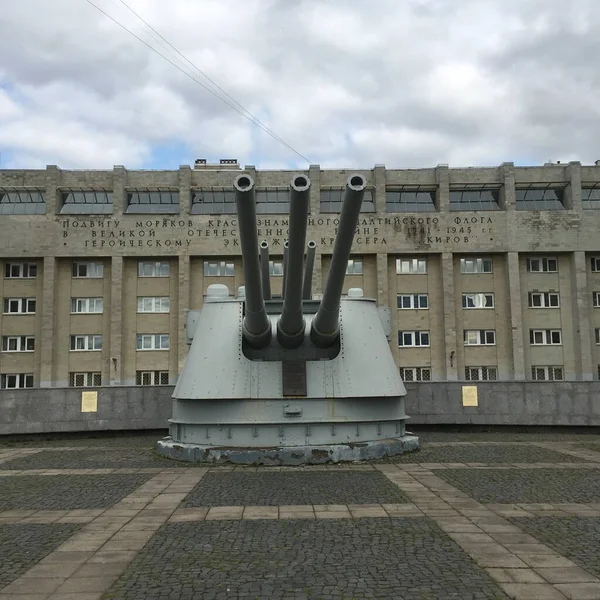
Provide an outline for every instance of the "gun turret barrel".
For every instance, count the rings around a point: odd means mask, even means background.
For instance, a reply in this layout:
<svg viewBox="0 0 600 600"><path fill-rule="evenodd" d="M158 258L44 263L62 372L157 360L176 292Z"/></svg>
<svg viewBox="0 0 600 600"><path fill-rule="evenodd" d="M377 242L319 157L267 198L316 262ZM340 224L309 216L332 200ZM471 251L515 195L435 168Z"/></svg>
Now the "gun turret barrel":
<svg viewBox="0 0 600 600"><path fill-rule="evenodd" d="M306 263L303 284L302 298L305 300L310 300L312 296L312 280L315 257L316 245L315 241L309 241L307 245L307 250Z"/></svg>
<svg viewBox="0 0 600 600"><path fill-rule="evenodd" d="M323 296L317 314L312 322L310 335L313 343L319 347L327 347L335 343L339 335L339 314L340 302L345 275L366 186L366 179L361 174L354 174L348 178L345 191L338 230L334 245L330 268Z"/></svg>
<svg viewBox="0 0 600 600"><path fill-rule="evenodd" d="M247 343L257 349L263 348L269 344L271 337L271 324L266 312L263 294L259 258L254 180L247 174L241 174L236 177L234 184L239 225L240 243L242 252L245 286L245 314L243 324L243 336Z"/></svg>
<svg viewBox="0 0 600 600"><path fill-rule="evenodd" d="M288 259L288 255L289 241L284 242L283 253L282 277L282 288L281 297L285 299L286 283L286 278Z"/></svg>
<svg viewBox="0 0 600 600"><path fill-rule="evenodd" d="M268 242L262 241L260 244L260 251L261 273L263 295L265 300L271 300L270 272L269 253L269 247Z"/></svg>
<svg viewBox="0 0 600 600"><path fill-rule="evenodd" d="M304 253L307 225L310 203L309 197L310 181L308 177L303 175L297 175L291 180L290 197L289 241L284 273L284 286L285 292L282 313L277 325L277 336L281 345L287 348L295 348L301 345L304 339L305 323L302 312L302 300Z"/></svg>

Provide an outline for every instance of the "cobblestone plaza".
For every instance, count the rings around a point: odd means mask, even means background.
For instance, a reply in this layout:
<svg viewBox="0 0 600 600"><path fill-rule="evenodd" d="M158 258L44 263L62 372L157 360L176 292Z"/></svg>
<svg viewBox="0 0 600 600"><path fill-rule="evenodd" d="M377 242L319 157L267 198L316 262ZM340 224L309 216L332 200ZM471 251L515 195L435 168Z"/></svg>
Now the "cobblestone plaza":
<svg viewBox="0 0 600 600"><path fill-rule="evenodd" d="M152 450L156 435L24 440L0 439L0 600L182 600L209 599L420 600L439 599L600 600L600 435L566 434L456 433L423 431L421 451L373 463L301 467L198 467L158 458Z"/></svg>

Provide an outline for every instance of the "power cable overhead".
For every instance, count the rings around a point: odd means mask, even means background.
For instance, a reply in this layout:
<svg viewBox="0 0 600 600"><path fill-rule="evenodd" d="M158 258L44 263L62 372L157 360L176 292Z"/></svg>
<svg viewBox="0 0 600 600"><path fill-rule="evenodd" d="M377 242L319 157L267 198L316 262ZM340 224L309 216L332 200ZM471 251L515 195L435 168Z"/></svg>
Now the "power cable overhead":
<svg viewBox="0 0 600 600"><path fill-rule="evenodd" d="M90 0L85 0L92 6L147 47L204 89L249 121L275 140L286 147L309 164L311 161L278 136L262 123L197 67L159 33L128 6L123 2L126 7L159 36L172 48L218 89L231 99L232 103L220 96L212 89L157 50L151 45Z"/></svg>

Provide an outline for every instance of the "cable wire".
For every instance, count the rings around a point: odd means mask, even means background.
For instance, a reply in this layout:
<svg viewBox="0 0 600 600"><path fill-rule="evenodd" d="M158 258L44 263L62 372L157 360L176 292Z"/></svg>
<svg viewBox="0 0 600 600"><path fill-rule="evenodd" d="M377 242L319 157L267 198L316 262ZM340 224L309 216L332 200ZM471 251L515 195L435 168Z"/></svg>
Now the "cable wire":
<svg viewBox="0 0 600 600"><path fill-rule="evenodd" d="M311 161L274 133L264 125L255 117L216 84L173 46L169 42L165 41L170 46L187 61L216 87L232 100L235 104L233 104L220 96L213 90L156 49L142 38L137 35L90 0L85 0L92 6L147 47L204 89L249 121L310 164ZM135 14L164 40L164 38L142 19L131 8L130 10ZM243 109L241 110L234 105L236 104ZM249 114L244 114L243 110Z"/></svg>

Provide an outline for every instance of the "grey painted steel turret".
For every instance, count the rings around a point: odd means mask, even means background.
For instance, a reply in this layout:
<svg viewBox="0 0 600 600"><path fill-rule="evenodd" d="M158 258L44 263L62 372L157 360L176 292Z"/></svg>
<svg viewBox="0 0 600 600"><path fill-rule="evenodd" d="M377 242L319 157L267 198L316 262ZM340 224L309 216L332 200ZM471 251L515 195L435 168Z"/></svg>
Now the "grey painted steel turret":
<svg viewBox="0 0 600 600"><path fill-rule="evenodd" d="M303 289L302 296L303 300L310 300L312 297L312 281L315 257L316 249L316 242L312 241L308 241L307 248L306 263L303 284Z"/></svg>
<svg viewBox="0 0 600 600"><path fill-rule="evenodd" d="M302 300L304 253L308 218L310 203L309 197L310 181L306 175L297 175L291 180L290 198L289 241L284 279L285 292L282 313L277 323L277 337L281 345L286 348L296 348L304 342L305 324Z"/></svg>
<svg viewBox="0 0 600 600"><path fill-rule="evenodd" d="M324 348L333 345L339 337L339 319L340 303L346 271L366 186L366 179L361 174L354 174L348 178L345 191L338 230L334 245L330 268L322 299L317 314L312 322L310 336L312 341L316 346Z"/></svg>
<svg viewBox="0 0 600 600"><path fill-rule="evenodd" d="M272 330L270 321L266 312L262 286L261 272L259 258L254 180L247 174L242 174L235 178L234 184L239 226L240 244L242 252L245 287L245 316L243 322L243 337L250 346L258 349L266 347L271 341Z"/></svg>
<svg viewBox="0 0 600 600"><path fill-rule="evenodd" d="M261 277L264 300L271 300L270 272L269 257L269 247L268 242L262 241L260 245Z"/></svg>

